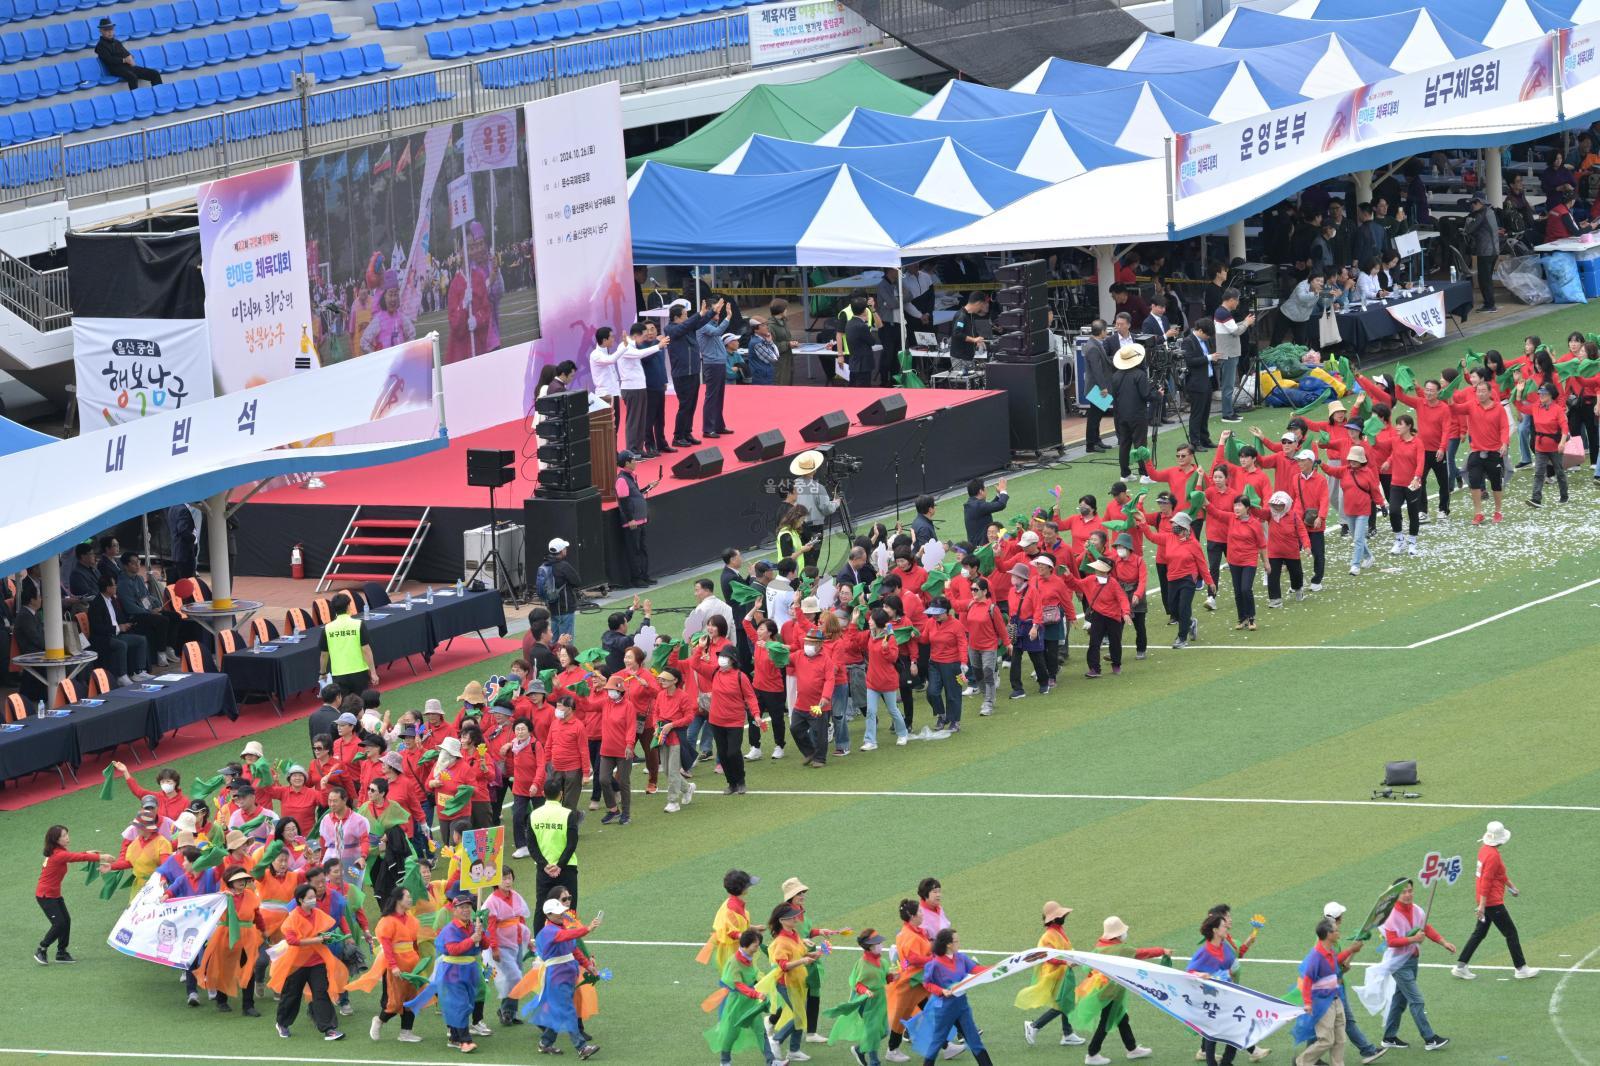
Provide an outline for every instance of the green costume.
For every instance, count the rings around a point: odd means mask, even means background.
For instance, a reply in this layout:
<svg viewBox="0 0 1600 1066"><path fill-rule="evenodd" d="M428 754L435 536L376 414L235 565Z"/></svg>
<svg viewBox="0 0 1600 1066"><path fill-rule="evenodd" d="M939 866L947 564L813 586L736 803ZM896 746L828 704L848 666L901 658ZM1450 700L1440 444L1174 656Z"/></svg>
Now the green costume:
<svg viewBox="0 0 1600 1066"><path fill-rule="evenodd" d="M742 962L736 952L729 960L720 975L720 983L728 993L721 1003L717 1024L703 1033L711 1051L721 1054L747 1050L758 1050L764 1038L763 1021L769 1006L764 998L752 998L738 991L739 983L754 988L761 976L753 962Z"/></svg>
<svg viewBox="0 0 1600 1066"><path fill-rule="evenodd" d="M870 962L865 955L856 962L850 976L850 986L853 991L862 985L866 992L853 992L852 997L844 1003L824 1011L828 1016L838 1018L829 1035L829 1043L852 1043L864 1053L875 1051L888 1034L888 1023L886 989L888 983L880 955Z"/></svg>
<svg viewBox="0 0 1600 1066"><path fill-rule="evenodd" d="M1075 1004L1069 1016L1073 1029L1093 1033L1099 1024L1101 1014L1109 1007L1111 1011L1105 1026L1107 1032L1114 1030L1125 1015L1126 989L1097 971L1090 971L1089 975L1077 986ZM1126 943L1110 944L1097 943L1093 949L1095 953L1136 959L1136 949ZM1159 962L1163 965L1170 965L1170 959L1164 956Z"/></svg>

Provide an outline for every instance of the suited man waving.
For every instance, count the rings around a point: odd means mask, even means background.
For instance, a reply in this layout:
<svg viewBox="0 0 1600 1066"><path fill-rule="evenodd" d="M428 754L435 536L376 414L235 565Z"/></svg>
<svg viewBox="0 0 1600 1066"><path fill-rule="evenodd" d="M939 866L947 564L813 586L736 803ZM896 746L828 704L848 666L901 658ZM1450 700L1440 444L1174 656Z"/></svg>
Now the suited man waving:
<svg viewBox="0 0 1600 1066"><path fill-rule="evenodd" d="M1215 363L1219 357L1214 345L1214 327L1211 320L1202 318L1196 321L1191 330L1182 340L1180 348L1187 370L1185 389L1191 408L1189 418L1188 435L1191 445L1198 450L1216 447L1209 434L1208 423L1212 393L1216 386Z"/></svg>

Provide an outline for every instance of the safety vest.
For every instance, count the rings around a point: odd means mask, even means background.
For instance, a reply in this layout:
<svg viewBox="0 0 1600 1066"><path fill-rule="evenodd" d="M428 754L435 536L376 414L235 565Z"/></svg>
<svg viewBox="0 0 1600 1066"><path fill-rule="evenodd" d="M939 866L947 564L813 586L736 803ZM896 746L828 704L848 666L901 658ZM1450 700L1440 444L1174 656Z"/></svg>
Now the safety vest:
<svg viewBox="0 0 1600 1066"><path fill-rule="evenodd" d="M570 810L558 803L547 799L545 803L531 813L529 825L542 855L551 862L561 855L567 844L567 827ZM574 867L578 865L576 850L566 865Z"/></svg>
<svg viewBox="0 0 1600 1066"><path fill-rule="evenodd" d="M362 652L360 619L345 614L324 626L324 633L327 645L330 673L336 676L368 673L368 669Z"/></svg>

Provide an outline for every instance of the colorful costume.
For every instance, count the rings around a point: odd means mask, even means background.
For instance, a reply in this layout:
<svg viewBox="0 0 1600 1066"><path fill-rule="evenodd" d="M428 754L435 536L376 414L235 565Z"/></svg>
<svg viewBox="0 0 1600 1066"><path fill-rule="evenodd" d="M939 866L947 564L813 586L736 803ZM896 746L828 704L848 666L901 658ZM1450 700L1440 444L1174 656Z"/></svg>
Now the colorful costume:
<svg viewBox="0 0 1600 1066"><path fill-rule="evenodd" d="M377 987L380 979L384 982L384 993L381 1011L387 1016L404 1014L406 1002L417 994L417 988L404 975L416 972L422 963L417 948L421 928L415 915L408 913L404 915L392 914L379 919L375 933L379 946L379 954L372 967L349 986L352 991L371 991Z"/></svg>
<svg viewBox="0 0 1600 1066"><path fill-rule="evenodd" d="M414 1012L437 997L452 1043L469 1042L469 1028L482 977L478 951L485 946L484 938L474 934L472 927L455 918L439 932L434 941L436 957L429 983L414 997L403 1005Z"/></svg>
<svg viewBox="0 0 1600 1066"><path fill-rule="evenodd" d="M528 925L530 911L523 897L513 890L501 888L491 893L485 904L488 915L486 939L494 960L494 983L501 1002L502 1015L509 1013L514 1003L511 991L522 978L521 958L532 942L532 935Z"/></svg>
<svg viewBox="0 0 1600 1066"><path fill-rule="evenodd" d="M906 922L896 937L896 954L901 970L889 984L887 994L889 1024L892 1032L904 1033L906 1021L915 1016L928 998L928 992L922 987L920 977L922 969L932 956L931 943L918 924Z"/></svg>
<svg viewBox="0 0 1600 1066"><path fill-rule="evenodd" d="M704 1034L709 1047L726 1059L735 1051L759 1049L765 1041L763 1019L767 1009L766 997L758 991L759 973L753 959L736 948L720 972L719 989L701 1005L705 1011L719 1010L717 1023Z"/></svg>
<svg viewBox="0 0 1600 1066"><path fill-rule="evenodd" d="M1103 1014L1105 1018L1103 1031L1108 1032L1118 1027L1126 1015L1125 1002L1127 990L1098 971L1092 970L1076 987L1076 1003L1069 1017L1075 1029L1092 1032L1099 1028ZM1095 953L1139 959L1160 958L1165 952L1159 948L1136 949L1121 941L1108 942L1102 939L1098 941L1093 949Z"/></svg>
<svg viewBox="0 0 1600 1066"><path fill-rule="evenodd" d="M1078 977L1076 969L1065 962L1051 960L1038 965L1033 983L1018 993L1013 1004L1020 1010L1054 1012L1069 1018L1074 1008ZM1067 951L1073 950L1071 942L1059 925L1046 926L1037 947ZM1048 1015L1035 1024L1039 1029L1053 1019L1053 1015ZM1072 1032L1068 1021L1066 1031Z"/></svg>
<svg viewBox="0 0 1600 1066"><path fill-rule="evenodd" d="M922 972L923 985L931 992L926 1008L906 1026L907 1036L915 1050L924 1060L937 1057L953 1030L959 1030L968 1048L976 1056L986 1051L966 996L962 993L947 993L947 989L968 977L985 969L964 953L957 952L952 955L936 956L925 965Z"/></svg>
<svg viewBox="0 0 1600 1066"><path fill-rule="evenodd" d="M264 924L260 909L260 901L254 890L247 890L230 895L230 906L234 913L218 924L210 937L195 973L196 985L217 993L218 999L239 994L242 982L247 987L252 984L257 957L264 943ZM246 1005L253 1001L247 996Z"/></svg>
<svg viewBox="0 0 1600 1066"><path fill-rule="evenodd" d="M888 981L881 952L864 952L850 974L851 999L838 1007L830 1008L827 1013L838 1018L829 1035L829 1043L852 1043L869 1062L877 1062L877 1050L888 1034L887 987Z"/></svg>
<svg viewBox="0 0 1600 1066"><path fill-rule="evenodd" d="M537 987L539 994L524 1005L521 1013L532 1016L532 1020L542 1028L541 1046L552 1047L560 1033L567 1033L577 1049L585 1045L576 999L581 967L576 943L590 931L585 926L553 920L544 925L534 939L534 947L540 961L538 970L532 970L513 991L514 996Z"/></svg>
<svg viewBox="0 0 1600 1066"><path fill-rule="evenodd" d="M714 919L712 933L696 958L697 962L703 964L712 963L720 975L737 950L739 937L751 926L743 898L731 895L720 907Z"/></svg>
<svg viewBox="0 0 1600 1066"><path fill-rule="evenodd" d="M813 968L802 959L810 950L797 933L785 930L775 936L767 953L775 968L764 980L764 984L770 984L781 1004L773 1028L780 1032L792 1024L797 1029L804 1028L806 992L809 971Z"/></svg>

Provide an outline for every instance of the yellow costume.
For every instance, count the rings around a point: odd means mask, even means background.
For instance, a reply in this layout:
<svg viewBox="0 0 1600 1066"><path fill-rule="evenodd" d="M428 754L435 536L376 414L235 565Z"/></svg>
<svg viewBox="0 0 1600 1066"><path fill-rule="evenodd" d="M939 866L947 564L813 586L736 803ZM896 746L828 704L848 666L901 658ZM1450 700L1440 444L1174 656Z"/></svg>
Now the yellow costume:
<svg viewBox="0 0 1600 1066"><path fill-rule="evenodd" d="M1019 1009L1031 1011L1036 1010L1063 1009L1060 1004L1064 985L1069 977L1070 967L1065 962L1047 961L1037 966L1034 982L1018 993L1013 1004ZM1037 947L1071 951L1073 946L1059 926L1046 926ZM1069 1012L1072 1002L1072 986L1067 989L1067 1005L1063 1012Z"/></svg>
<svg viewBox="0 0 1600 1066"><path fill-rule="evenodd" d="M720 976L737 949L740 936L751 926L742 898L730 896L719 909L714 920L712 933L696 958L697 962L704 964L711 963Z"/></svg>

